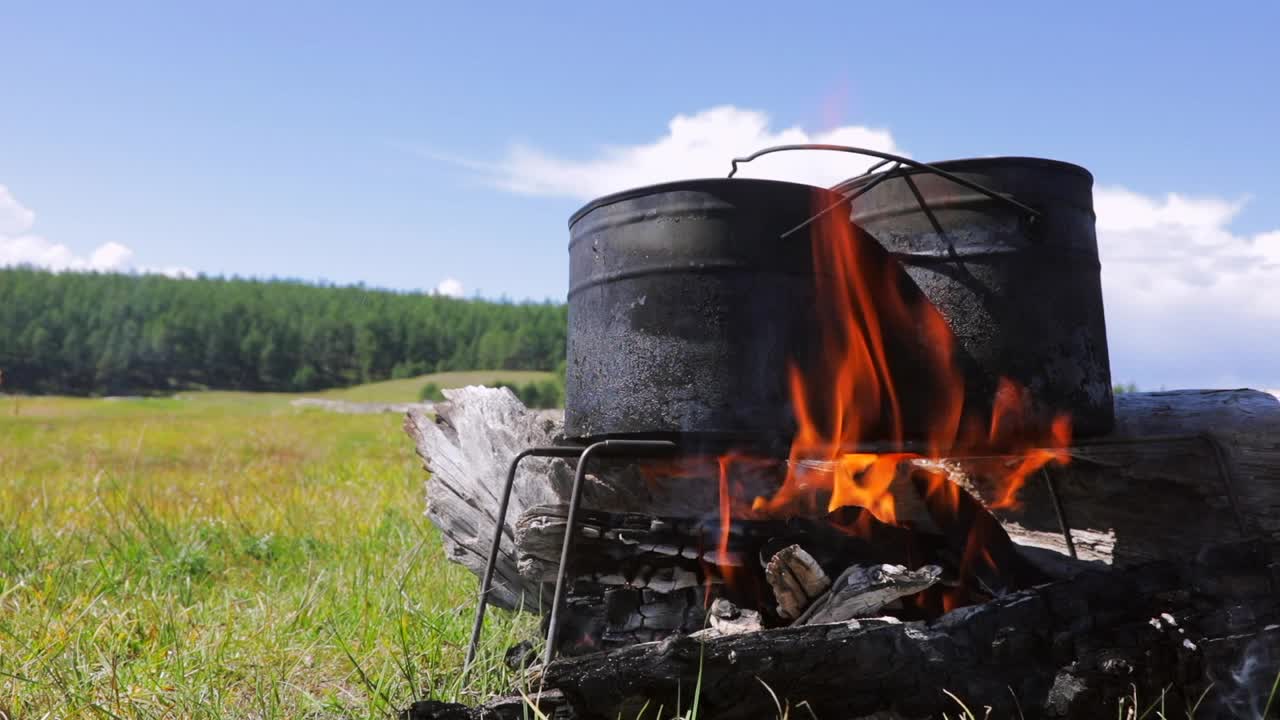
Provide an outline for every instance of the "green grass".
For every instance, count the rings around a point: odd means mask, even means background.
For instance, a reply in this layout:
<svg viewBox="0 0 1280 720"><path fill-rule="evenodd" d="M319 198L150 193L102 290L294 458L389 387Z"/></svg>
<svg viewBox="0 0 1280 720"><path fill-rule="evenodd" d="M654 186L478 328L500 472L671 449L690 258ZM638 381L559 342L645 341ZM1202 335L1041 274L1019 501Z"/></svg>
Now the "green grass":
<svg viewBox="0 0 1280 720"><path fill-rule="evenodd" d="M288 406L289 395L194 393L179 398L106 400L41 397L0 397L0 712L10 717L259 717L383 717L424 697L473 701L511 686L497 659L516 637L532 636L532 619L492 612L482 667L464 693L458 684L476 584L469 572L442 560L439 536L422 515L422 470L396 414L342 415Z"/></svg>
<svg viewBox="0 0 1280 720"><path fill-rule="evenodd" d="M417 402L422 387L431 381L441 388L455 388L470 385L492 385L497 381L504 381L518 386L532 381L540 382L555 378L554 372L543 371L493 370L489 371L463 371L443 372L396 380L383 381L347 388L336 389L305 394L309 396L357 402L392 403Z"/></svg>

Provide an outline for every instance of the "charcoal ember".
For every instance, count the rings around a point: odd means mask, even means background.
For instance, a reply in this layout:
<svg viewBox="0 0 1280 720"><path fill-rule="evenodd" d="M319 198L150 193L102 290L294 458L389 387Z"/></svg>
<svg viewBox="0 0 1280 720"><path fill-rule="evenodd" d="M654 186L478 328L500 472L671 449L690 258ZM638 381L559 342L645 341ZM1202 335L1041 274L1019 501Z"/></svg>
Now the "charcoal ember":
<svg viewBox="0 0 1280 720"><path fill-rule="evenodd" d="M703 604L705 590L698 588L688 588L669 593L637 588L603 586L595 583L578 581L566 595L563 608L558 653L568 656L578 655L664 639L675 634L689 634L702 628L707 620Z"/></svg>
<svg viewBox="0 0 1280 720"><path fill-rule="evenodd" d="M621 560L613 571L591 573L578 578L605 586L620 586L650 590L661 593L669 593L696 587L705 587L706 580L702 566L695 562L680 558L658 557L644 555Z"/></svg>
<svg viewBox="0 0 1280 720"><path fill-rule="evenodd" d="M586 717L633 717L642 702L669 706L688 701L690 687L700 687L700 716L739 719L774 716L779 703L806 703L816 718L859 717L888 710L906 717L941 717L957 708L942 689L955 693L971 707L992 706L990 717L1097 718L1101 707L1116 708L1116 699L1132 695L1186 707L1204 700L1196 717L1221 718L1256 717L1270 695L1280 651L1280 606L1271 594L1238 596L1185 591L1193 584L1232 594L1270 576L1269 560L1252 551L1264 541L1251 540L1220 548L1222 554L1095 571L955 610L932 620L895 622L869 618L825 625L805 625L740 634L702 633L650 645L619 649L599 658L562 658L546 666L539 678L546 686L558 689ZM1252 611L1247 627L1220 627L1220 608L1247 605ZM732 617L736 609L719 602L712 604L712 618ZM1205 699L1199 695L1210 681L1214 689Z"/></svg>

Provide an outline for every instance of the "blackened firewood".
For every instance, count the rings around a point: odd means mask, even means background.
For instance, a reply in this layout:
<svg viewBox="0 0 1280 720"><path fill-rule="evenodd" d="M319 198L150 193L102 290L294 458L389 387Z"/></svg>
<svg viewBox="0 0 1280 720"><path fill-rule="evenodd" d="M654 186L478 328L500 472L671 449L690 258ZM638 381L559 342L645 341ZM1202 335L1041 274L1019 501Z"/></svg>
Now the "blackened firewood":
<svg viewBox="0 0 1280 720"><path fill-rule="evenodd" d="M508 648L504 655L504 664L510 669L514 671L518 671L530 666L536 662L537 658L536 648L532 642L525 640L517 643Z"/></svg>
<svg viewBox="0 0 1280 720"><path fill-rule="evenodd" d="M932 622L893 623L862 621L793 627L708 639L680 637L591 656L559 659L541 672L547 686L560 689L581 717L633 717L642 704L689 707L695 685L701 688L700 718L748 718L776 716L774 699L765 685L793 708L804 701L819 718L856 717L886 710L908 717L939 716L957 709L944 690L963 698L971 707L993 706L993 717L1016 716L1015 696L1025 717L1095 718L1115 708L1115 699L1137 687L1140 697L1154 699L1167 689L1167 701L1173 708L1195 700L1213 672L1243 661L1242 648L1211 658L1219 667L1208 667L1204 647L1221 648L1221 608L1231 607L1250 620L1230 633L1266 639L1280 614L1270 582L1269 556L1250 544L1220 549L1187 566L1166 562L1086 574L952 612ZM1233 717L1202 712L1196 718Z"/></svg>
<svg viewBox="0 0 1280 720"><path fill-rule="evenodd" d="M695 632L705 626L704 591L699 588L691 588L670 593L663 593L633 588L604 586L578 581L565 596L557 652L567 656L578 655L664 639L674 634Z"/></svg>
<svg viewBox="0 0 1280 720"><path fill-rule="evenodd" d="M1049 577L1024 557L1003 527L978 501L939 473L917 467L913 479L929 513L945 539L959 573L960 588L963 593L992 597L1047 581Z"/></svg>

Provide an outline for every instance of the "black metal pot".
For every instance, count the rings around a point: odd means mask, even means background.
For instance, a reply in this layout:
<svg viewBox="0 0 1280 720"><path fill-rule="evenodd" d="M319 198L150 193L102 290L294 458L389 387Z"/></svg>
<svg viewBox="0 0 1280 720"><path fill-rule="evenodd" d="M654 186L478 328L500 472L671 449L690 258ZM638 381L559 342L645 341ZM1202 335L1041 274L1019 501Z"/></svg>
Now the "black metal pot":
<svg viewBox="0 0 1280 720"><path fill-rule="evenodd" d="M822 356L815 299L815 270L812 249L816 224L797 229L823 207L842 206L845 219L849 212L841 196L823 188L765 180L711 179L655 185L601 198L580 209L570 220L570 272L566 434L573 438L682 436L785 449L796 431L786 374L790 363L810 374ZM879 273L891 273L899 292L919 303L927 302L902 269L871 239L856 233L854 239ZM915 328L894 328L886 339L890 365L910 375L918 364L919 337ZM926 426L927 384L919 384L903 402L907 432Z"/></svg>
<svg viewBox="0 0 1280 720"><path fill-rule="evenodd" d="M958 340L970 401L989 404L999 378L1008 377L1027 388L1038 416L1069 412L1075 435L1105 434L1115 423L1092 197L1092 175L1081 166L1037 158L1004 157L941 162L925 167L901 167L855 178L836 187L852 201L852 220L897 257L931 302L940 310Z"/></svg>

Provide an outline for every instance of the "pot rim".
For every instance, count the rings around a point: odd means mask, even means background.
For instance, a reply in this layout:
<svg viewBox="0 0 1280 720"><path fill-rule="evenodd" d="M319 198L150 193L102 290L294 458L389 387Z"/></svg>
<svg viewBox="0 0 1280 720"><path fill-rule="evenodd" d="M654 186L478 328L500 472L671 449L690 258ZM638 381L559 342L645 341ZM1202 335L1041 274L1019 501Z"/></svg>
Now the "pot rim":
<svg viewBox="0 0 1280 720"><path fill-rule="evenodd" d="M831 192L830 188L789 181L758 178L720 178L695 178L670 181L628 189L599 197L587 203L570 216L568 223L570 229L586 215L600 208L635 198L675 191L706 189L727 184L769 186L780 188L801 188L812 191Z"/></svg>
<svg viewBox="0 0 1280 720"><path fill-rule="evenodd" d="M937 168L955 173L990 169L994 167L1009 166L1029 166L1060 171L1084 177L1092 183L1095 179L1091 172L1081 165L1056 159L1028 156L987 156L946 160L928 163ZM883 175L887 170L853 177L832 185L831 190L838 192L846 192ZM900 167L892 173L899 176L925 174L931 173L928 169L913 167Z"/></svg>

